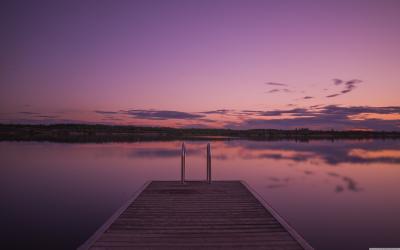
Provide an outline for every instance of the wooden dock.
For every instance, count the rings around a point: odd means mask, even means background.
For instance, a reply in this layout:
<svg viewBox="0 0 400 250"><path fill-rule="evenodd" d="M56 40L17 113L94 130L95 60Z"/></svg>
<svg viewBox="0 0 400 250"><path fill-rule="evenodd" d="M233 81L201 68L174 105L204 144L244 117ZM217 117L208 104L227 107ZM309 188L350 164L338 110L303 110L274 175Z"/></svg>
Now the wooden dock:
<svg viewBox="0 0 400 250"><path fill-rule="evenodd" d="M214 181L210 184L202 181L190 181L183 184L178 181L153 181L148 183L124 206L111 217L80 249L218 249L283 249L287 250L298 249L314 249L287 223L256 193L245 183L241 181Z"/></svg>

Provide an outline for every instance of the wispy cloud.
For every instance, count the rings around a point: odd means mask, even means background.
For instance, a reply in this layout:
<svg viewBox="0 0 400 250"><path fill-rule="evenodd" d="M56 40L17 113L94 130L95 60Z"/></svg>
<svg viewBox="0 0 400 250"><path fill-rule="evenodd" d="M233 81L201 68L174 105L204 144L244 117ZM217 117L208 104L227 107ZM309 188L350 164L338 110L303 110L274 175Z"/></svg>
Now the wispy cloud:
<svg viewBox="0 0 400 250"><path fill-rule="evenodd" d="M249 116L239 122L234 122L226 124L226 127L235 128L264 128L287 129L291 129L304 127L314 129L334 129L341 130L357 128L360 129L386 130L391 131L400 129L400 119L367 119L354 119L351 117L366 113L387 115L400 113L400 107L377 107L361 106L345 107L332 105L309 109L301 108L285 110L261 111L247 111ZM272 115L274 119L269 119Z"/></svg>
<svg viewBox="0 0 400 250"><path fill-rule="evenodd" d="M273 89L272 89L268 91L265 92L268 93L279 93L277 92L289 93L293 92L293 91L287 88L275 88ZM277 86L288 86L286 85L281 85L278 83L272 83L274 84L270 84L268 85Z"/></svg>
<svg viewBox="0 0 400 250"><path fill-rule="evenodd" d="M268 85L273 86L289 86L287 84L274 82L267 82L264 84Z"/></svg>
<svg viewBox="0 0 400 250"><path fill-rule="evenodd" d="M236 129L256 129L260 128L269 129L292 129L299 128L344 130L355 129L398 131L400 130L400 106L375 107L367 106L345 106L331 105L325 106L321 104L317 105L312 105L307 108L292 108L268 110L242 110L224 109L208 110L201 112L186 112L170 110L139 109L121 110L95 110L90 112L101 115L94 120L89 120L81 114L73 113L44 113L23 111L10 114L2 114L1 121L16 123L16 122L42 124L57 123L75 123L79 120L84 123L108 122L109 123L115 122L119 124L133 124L155 126L192 127L202 127L215 128L222 127ZM354 82L344 83L344 85L354 85Z"/></svg>
<svg viewBox="0 0 400 250"><path fill-rule="evenodd" d="M95 110L94 112L99 114L106 115L118 114L121 112L115 111L107 111L99 110Z"/></svg>
<svg viewBox="0 0 400 250"><path fill-rule="evenodd" d="M273 93L280 92L280 89L274 89L267 91L267 93Z"/></svg>
<svg viewBox="0 0 400 250"><path fill-rule="evenodd" d="M325 97L329 98L336 97L340 95L341 94L332 94Z"/></svg>
<svg viewBox="0 0 400 250"><path fill-rule="evenodd" d="M29 115L38 115L41 113L35 112L26 111L17 112L20 114Z"/></svg>
<svg viewBox="0 0 400 250"><path fill-rule="evenodd" d="M58 115L53 115L37 112L24 111L16 113L23 116L21 117L25 117L21 119L26 119L26 117L30 117L27 119L32 119L36 118L49 120L54 119L60 118L60 116Z"/></svg>
<svg viewBox="0 0 400 250"><path fill-rule="evenodd" d="M343 83L343 80L335 78L334 80L333 78L333 81L335 85L339 85Z"/></svg>
<svg viewBox="0 0 400 250"><path fill-rule="evenodd" d="M323 94L326 98L332 98L340 96L348 93L352 91L357 87L359 83L362 83L362 80L356 79L354 79L346 81L338 78L334 78L333 80L332 78L333 84L333 85L341 87L342 89L338 91L334 91L337 93L327 94L329 95ZM301 97L300 95L297 100L302 100L315 99L313 98L320 96L314 92L312 92L312 96L308 94L309 92L310 91L302 90L298 90L294 91L288 88L282 88L288 86L287 84L274 82L266 82L265 84L267 85L276 87L265 92L269 94L278 93L298 93L305 94L305 96ZM328 91L330 90L328 88L324 88L320 90L321 92ZM314 85L311 86L315 86L315 83ZM315 89L315 87L312 88Z"/></svg>
<svg viewBox="0 0 400 250"><path fill-rule="evenodd" d="M295 108L297 109L281 110L263 111L253 111L253 114L259 116L279 116L283 115L288 114L295 116L299 116L308 115L308 110L303 108Z"/></svg>
<svg viewBox="0 0 400 250"><path fill-rule="evenodd" d="M179 120L196 119L205 118L206 114L223 114L229 112L229 110L225 110L221 109L221 110L208 111L197 113L191 113L178 111L164 110L160 110L148 109L150 110L142 109L134 109L130 110L110 111L96 110L92 112L103 115L107 118L116 120L116 117L112 115L127 115L131 117L139 119L156 120L181 119Z"/></svg>
<svg viewBox="0 0 400 250"><path fill-rule="evenodd" d="M357 79L355 79L348 81L344 81L340 79L333 79L335 85L344 85L344 89L342 90L338 93L331 94L326 96L327 98L331 98L335 97L348 93L352 91L356 88L359 83L362 83L362 81Z"/></svg>
<svg viewBox="0 0 400 250"><path fill-rule="evenodd" d="M178 119L186 120L189 119L196 119L205 117L205 115L201 114L182 112L178 111L158 110L128 110L126 111L121 111L121 113L128 115L135 118L142 119L157 120Z"/></svg>
<svg viewBox="0 0 400 250"><path fill-rule="evenodd" d="M55 119L59 118L59 116L55 115L37 115L36 117L40 118Z"/></svg>
<svg viewBox="0 0 400 250"><path fill-rule="evenodd" d="M233 110L225 109L220 109L218 110L214 110L201 112L201 113L208 114L227 114L231 112Z"/></svg>

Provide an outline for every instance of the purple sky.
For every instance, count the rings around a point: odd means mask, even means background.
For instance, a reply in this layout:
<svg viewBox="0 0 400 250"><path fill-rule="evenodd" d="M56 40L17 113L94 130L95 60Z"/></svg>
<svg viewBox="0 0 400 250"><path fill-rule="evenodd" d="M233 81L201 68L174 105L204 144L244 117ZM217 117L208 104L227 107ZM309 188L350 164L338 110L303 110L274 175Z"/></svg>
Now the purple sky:
<svg viewBox="0 0 400 250"><path fill-rule="evenodd" d="M293 128L298 127L352 129L377 129L400 130L400 14L400 1L394 0L300 1L232 1L70 1L1 1L0 10L2 27L0 31L0 123L44 123L77 122L189 127L273 128Z"/></svg>

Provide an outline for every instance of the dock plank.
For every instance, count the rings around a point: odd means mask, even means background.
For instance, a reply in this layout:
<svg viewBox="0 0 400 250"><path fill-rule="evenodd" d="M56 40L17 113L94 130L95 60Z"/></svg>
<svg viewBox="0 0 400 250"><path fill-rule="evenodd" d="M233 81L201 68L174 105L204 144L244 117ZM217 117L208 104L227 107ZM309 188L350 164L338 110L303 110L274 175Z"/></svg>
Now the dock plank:
<svg viewBox="0 0 400 250"><path fill-rule="evenodd" d="M177 181L152 181L137 195L88 240L80 249L205 249L242 249L246 248L259 249L285 249L289 250L306 249L312 249L304 239L298 234L245 184L240 181L215 181L210 184L199 181L192 181L182 184Z"/></svg>

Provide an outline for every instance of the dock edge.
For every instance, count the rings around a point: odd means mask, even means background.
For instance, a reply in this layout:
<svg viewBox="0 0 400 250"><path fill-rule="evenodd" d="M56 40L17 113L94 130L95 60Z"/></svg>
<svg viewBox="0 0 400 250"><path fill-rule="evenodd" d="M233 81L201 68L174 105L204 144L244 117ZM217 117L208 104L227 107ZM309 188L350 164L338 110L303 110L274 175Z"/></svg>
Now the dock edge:
<svg viewBox="0 0 400 250"><path fill-rule="evenodd" d="M267 211L271 213L271 214L288 232L305 250L314 250L314 248L296 231L279 213L273 209L271 205L263 199L263 197L259 194L244 181L240 179L240 181L249 191L264 207Z"/></svg>

